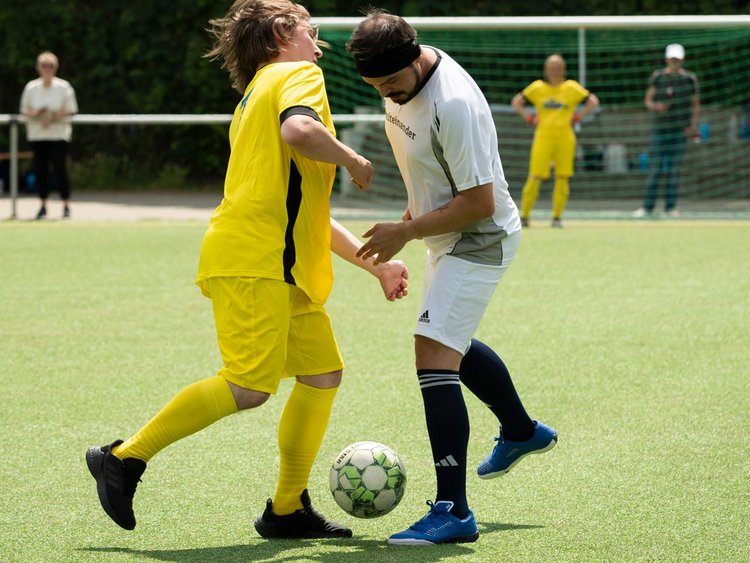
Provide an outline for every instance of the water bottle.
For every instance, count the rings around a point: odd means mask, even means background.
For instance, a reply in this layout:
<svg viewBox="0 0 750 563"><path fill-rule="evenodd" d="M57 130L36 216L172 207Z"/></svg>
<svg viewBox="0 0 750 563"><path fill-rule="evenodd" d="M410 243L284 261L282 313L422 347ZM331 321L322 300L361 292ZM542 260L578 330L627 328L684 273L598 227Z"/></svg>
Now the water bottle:
<svg viewBox="0 0 750 563"><path fill-rule="evenodd" d="M648 171L649 165L649 156L647 152L642 152L639 156L639 167L640 171Z"/></svg>
<svg viewBox="0 0 750 563"><path fill-rule="evenodd" d="M702 122L699 126L699 135L702 141L704 142L708 140L710 132L710 127L708 123L706 122Z"/></svg>

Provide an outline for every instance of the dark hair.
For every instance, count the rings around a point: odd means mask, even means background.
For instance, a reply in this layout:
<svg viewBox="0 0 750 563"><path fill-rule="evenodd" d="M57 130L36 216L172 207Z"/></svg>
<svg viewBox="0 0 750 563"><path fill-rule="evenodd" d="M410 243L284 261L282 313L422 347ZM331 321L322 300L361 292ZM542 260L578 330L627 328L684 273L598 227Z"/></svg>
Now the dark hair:
<svg viewBox="0 0 750 563"><path fill-rule="evenodd" d="M224 17L210 20L208 30L216 39L212 49L205 56L212 60L223 59L222 67L228 70L234 88L242 94L253 79L259 65L277 57L280 52L279 40L290 39L301 20L310 20L310 15L306 8L288 0L236 0Z"/></svg>
<svg viewBox="0 0 750 563"><path fill-rule="evenodd" d="M346 46L347 51L359 59L370 59L383 53L415 40L417 36L417 31L402 18L380 9L372 9L367 12L366 17L356 28Z"/></svg>

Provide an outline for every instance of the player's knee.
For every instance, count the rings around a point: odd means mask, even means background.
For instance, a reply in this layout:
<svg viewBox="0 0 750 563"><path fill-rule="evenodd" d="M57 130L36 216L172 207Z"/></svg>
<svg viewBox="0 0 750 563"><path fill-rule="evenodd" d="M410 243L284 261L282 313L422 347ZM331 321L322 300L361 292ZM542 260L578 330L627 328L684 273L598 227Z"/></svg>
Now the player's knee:
<svg viewBox="0 0 750 563"><path fill-rule="evenodd" d="M314 387L324 389L338 387L341 383L343 371L341 369L330 373L308 376L297 376L297 380L304 384Z"/></svg>
<svg viewBox="0 0 750 563"><path fill-rule="evenodd" d="M265 403L271 395L265 392L257 391L240 387L230 382L228 382L238 409L243 410L255 408Z"/></svg>

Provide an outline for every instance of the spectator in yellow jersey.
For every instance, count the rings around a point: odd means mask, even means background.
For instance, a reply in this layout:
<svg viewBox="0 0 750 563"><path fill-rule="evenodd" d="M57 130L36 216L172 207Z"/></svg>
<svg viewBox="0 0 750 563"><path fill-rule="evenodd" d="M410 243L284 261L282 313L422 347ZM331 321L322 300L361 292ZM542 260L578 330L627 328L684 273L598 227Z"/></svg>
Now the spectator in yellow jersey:
<svg viewBox="0 0 750 563"><path fill-rule="evenodd" d="M520 213L523 227L528 227L531 213L537 199L541 182L549 178L550 168L554 167L554 182L551 226L562 227L562 216L569 197L569 179L573 175L576 140L573 125L592 113L599 105L598 98L574 80L566 79L566 63L560 54L552 54L546 60L544 66L544 80L536 80L515 96L511 103L516 112L529 124L536 128L532 145L528 178L523 188ZM534 106L536 113L530 113L526 107L527 103ZM585 104L581 110L577 111L579 104Z"/></svg>
<svg viewBox="0 0 750 563"><path fill-rule="evenodd" d="M336 139L322 72L316 63L322 55L307 9L288 0L236 0L224 18L210 21L216 41L208 56L221 59L241 96L229 129L230 154L222 201L212 217L203 241L196 283L212 302L217 338L224 365L216 375L193 383L177 393L147 424L126 440L89 448L86 455L87 466L96 480L99 500L106 513L121 527L132 530L136 524L132 506L135 489L151 458L165 447L208 426L226 416L262 405L276 392L281 378L296 377L278 426L279 474L275 495L254 525L264 538L304 538L351 537L351 530L325 518L313 508L306 483L321 444L344 367L324 305L333 283L331 251L377 276L388 301L405 296L408 274L402 262L393 261L377 264L355 258L361 242L330 217L329 199L337 165L344 167L362 190L369 186L373 173L372 163ZM238 442L252 441L252 432L245 433Z"/></svg>

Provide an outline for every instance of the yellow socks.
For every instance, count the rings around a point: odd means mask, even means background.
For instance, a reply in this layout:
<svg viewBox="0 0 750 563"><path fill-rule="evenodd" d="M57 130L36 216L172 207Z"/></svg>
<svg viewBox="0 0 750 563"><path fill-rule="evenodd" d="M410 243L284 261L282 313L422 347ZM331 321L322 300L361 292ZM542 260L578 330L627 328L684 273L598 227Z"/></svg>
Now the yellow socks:
<svg viewBox="0 0 750 563"><path fill-rule="evenodd" d="M148 462L157 452L169 445L208 426L220 419L238 411L232 392L226 380L219 376L214 376L189 385L176 394L151 420L132 437L119 446L113 449L112 453L121 459L131 457Z"/></svg>
<svg viewBox="0 0 750 563"><path fill-rule="evenodd" d="M289 514L302 507L300 499L302 492L307 486L309 475L321 445L329 419L334 398L339 388L320 389L296 382L283 411L278 430L280 461L279 479L273 505L274 512L280 515ZM220 419L238 410L227 381L218 375L189 385L179 392L142 428L133 436L111 452L119 458L136 458L147 462L163 448L210 425Z"/></svg>
<svg viewBox="0 0 750 563"><path fill-rule="evenodd" d="M556 178L554 183L553 192L553 196L552 217L560 219L564 211L569 197L569 178L565 177L566 178Z"/></svg>
<svg viewBox="0 0 750 563"><path fill-rule="evenodd" d="M538 197L541 181L539 178L529 177L524 186L522 191L522 195L520 215L524 218L528 218L533 208Z"/></svg>
<svg viewBox="0 0 750 563"><path fill-rule="evenodd" d="M330 415L333 401L338 388L320 389L296 382L284 408L279 424L278 439L280 454L280 462L279 479L273 503L273 512L279 515L289 514L302 507L300 496L307 485L310 472L321 445Z"/></svg>

